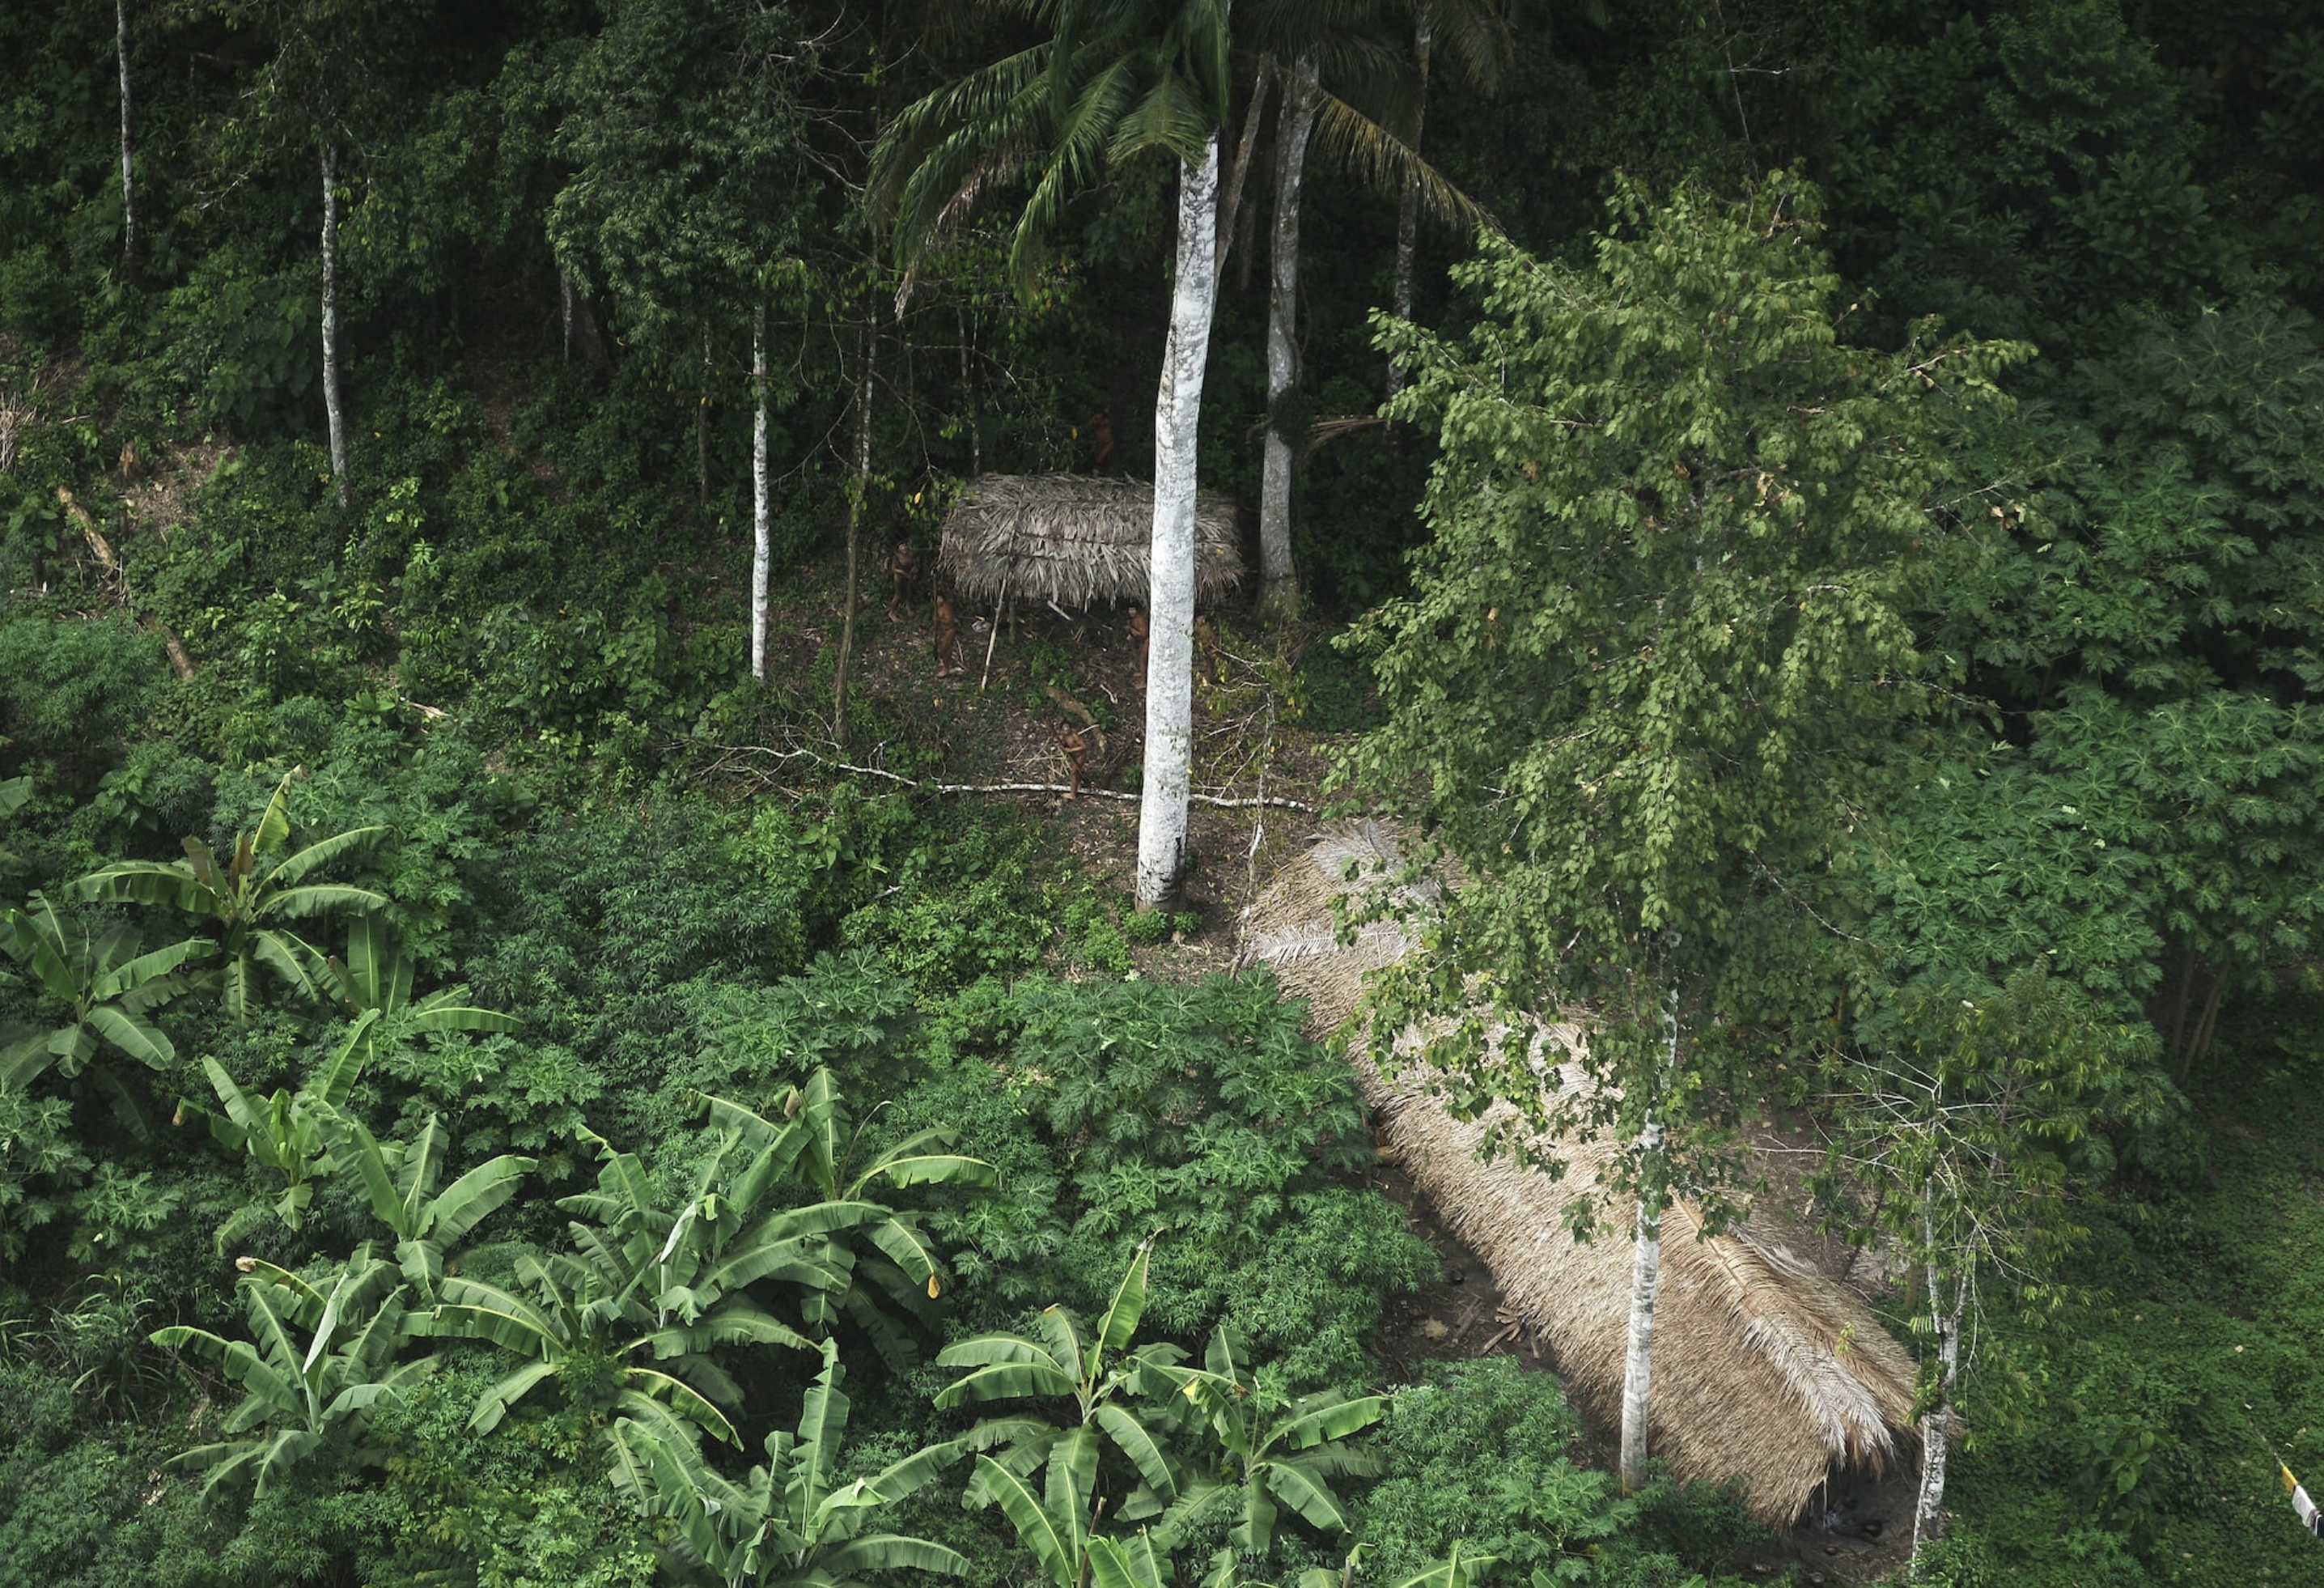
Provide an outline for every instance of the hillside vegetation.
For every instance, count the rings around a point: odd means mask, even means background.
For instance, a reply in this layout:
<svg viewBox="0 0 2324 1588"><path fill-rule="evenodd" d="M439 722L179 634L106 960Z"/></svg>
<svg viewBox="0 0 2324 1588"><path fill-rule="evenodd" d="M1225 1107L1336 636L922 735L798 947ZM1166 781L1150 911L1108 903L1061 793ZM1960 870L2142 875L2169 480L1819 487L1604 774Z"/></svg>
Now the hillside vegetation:
<svg viewBox="0 0 2324 1588"><path fill-rule="evenodd" d="M1576 1207L1651 1280L1671 1199L1731 1214L1759 1173L1740 1142L1779 1120L1821 1149L1798 1218L1875 1250L1882 1319L1923 1362L1919 1424L1944 1479L1875 1553L1899 1583L2079 1588L2310 1582L2324 1566L2278 1475L2324 1480L2324 14L2308 1L1586 0L24 0L0 12L0 1584L1051 1584L1055 1588L1683 1588L1844 1574L1818 1531L1768 1536L1734 1488L1674 1482L1645 1437L1648 1353L1634 1330L1625 1426L1586 1426L1532 1353L1409 1328L1460 1281L1381 1158L1345 1047L1240 957L1240 910L1321 820L1392 817L1462 884L1365 1014L1448 1032L1409 1074L1452 1109L1603 1136L1614 1168ZM1112 603L972 605L936 562L945 519L988 474L1154 481L1149 568ZM1489 1020L1557 1009L1589 1024L1591 1088L1554 1092ZM1194 486L1238 503L1244 580L1194 621Z"/></svg>

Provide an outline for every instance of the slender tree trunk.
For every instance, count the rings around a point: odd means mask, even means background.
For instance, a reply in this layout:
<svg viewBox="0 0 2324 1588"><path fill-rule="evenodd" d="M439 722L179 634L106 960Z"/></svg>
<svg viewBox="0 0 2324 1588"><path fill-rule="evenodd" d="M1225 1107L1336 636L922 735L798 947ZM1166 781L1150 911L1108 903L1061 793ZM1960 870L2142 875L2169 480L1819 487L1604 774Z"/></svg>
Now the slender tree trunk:
<svg viewBox="0 0 2324 1588"><path fill-rule="evenodd" d="M1660 1224L1667 1202L1668 1177L1662 1121L1650 1115L1639 1131L1640 1184L1634 1235L1633 1285L1628 1320L1620 1426L1619 1476L1624 1492L1635 1492L1644 1482L1648 1444L1653 1344L1659 1278ZM1669 1042L1664 1067L1665 1085L1676 1073L1679 1032L1677 988L1674 984L1665 1007Z"/></svg>
<svg viewBox="0 0 2324 1588"><path fill-rule="evenodd" d="M2178 1079L2184 1083L2194 1066L2207 1056L2215 1032L2218 1016L2228 973L2227 967L2222 966L2216 974L2196 1029L2190 1036L2189 1046L2181 1059Z"/></svg>
<svg viewBox="0 0 2324 1588"><path fill-rule="evenodd" d="M855 487L850 503L846 538L846 566L841 641L835 670L834 737L843 746L847 742L849 678L859 597L861 554L861 522L867 497L871 457L874 366L877 352L877 300L876 285L865 321L859 333L858 384L856 394Z"/></svg>
<svg viewBox="0 0 2324 1588"><path fill-rule="evenodd" d="M348 474L345 420L339 383L336 277L337 228L336 146L326 143L321 152L323 216L321 236L321 327L324 386L330 458L337 504L343 510L348 506Z"/></svg>
<svg viewBox="0 0 2324 1588"><path fill-rule="evenodd" d="M133 113L129 24L125 0L116 0L116 39L120 98L120 162L124 208L122 245L122 267L124 279L134 282L136 276L136 224L133 174Z"/></svg>
<svg viewBox="0 0 2324 1588"><path fill-rule="evenodd" d="M1198 422L1217 282L1215 241L1219 189L1219 138L1213 133L1199 163L1182 161L1176 268L1170 325L1157 404L1154 515L1150 547L1149 651L1136 896L1139 910L1158 909L1172 896L1184 867L1191 765Z"/></svg>
<svg viewBox="0 0 2324 1588"><path fill-rule="evenodd" d="M1296 318L1300 245L1300 206L1305 158L1317 112L1317 60L1312 51L1300 56L1287 78L1277 133L1268 330L1267 342L1268 422L1264 448L1259 539L1263 605L1287 618L1297 616L1298 594L1290 530L1293 453L1280 410L1300 380Z"/></svg>
<svg viewBox="0 0 2324 1588"><path fill-rule="evenodd" d="M1968 1296L1967 1274L1957 1277L1950 1311L1941 1311L1939 1270L1932 1254L1925 1263L1931 1310L1938 1330L1940 1375L1937 1397L1922 1418L1923 1463L1915 1510L1912 1559L1917 1565L1926 1546L1942 1537L1944 1519L1942 1506L1960 1334ZM1924 1214L1924 1230L1930 1252L1934 1251L1933 1221Z"/></svg>
<svg viewBox="0 0 2324 1588"><path fill-rule="evenodd" d="M753 555L752 593L752 669L754 680L763 685L766 679L770 562L768 434L769 409L766 341L766 310L763 304L754 307L752 320L753 441Z"/></svg>
<svg viewBox="0 0 2324 1588"><path fill-rule="evenodd" d="M563 362L570 365L575 331L576 288L569 274L560 267L558 272L560 299Z"/></svg>
<svg viewBox="0 0 2324 1588"><path fill-rule="evenodd" d="M1397 319L1409 320L1412 311L1420 190L1417 180L1407 181L1400 198L1393 293L1393 311ZM1409 142L1416 152L1420 148L1425 111L1433 38L1431 8L1425 3L1417 8L1414 49L1418 89ZM1404 372L1393 359L1388 369L1387 392L1392 398L1403 385Z"/></svg>
<svg viewBox="0 0 2324 1588"><path fill-rule="evenodd" d="M1215 270L1222 275L1227 258L1235 242L1235 230L1241 206L1243 188L1252 161L1272 74L1270 63L1263 59L1254 72L1253 82L1234 162L1226 176L1216 227L1218 263Z"/></svg>
<svg viewBox="0 0 2324 1588"><path fill-rule="evenodd" d="M709 383L712 366L711 331L709 321L706 317L702 336L702 364L704 374L704 386L697 401L695 427L697 458L697 503L707 505L708 466L707 420L710 399Z"/></svg>
<svg viewBox="0 0 2324 1588"><path fill-rule="evenodd" d="M1660 1228L1665 1199L1658 1186L1640 1188L1634 1234L1632 1292L1628 1317L1620 1424L1619 1475L1624 1493L1634 1492L1643 1484L1647 1456L1653 1343L1659 1277ZM1650 1159L1661 1151L1661 1125L1650 1121L1641 1132L1640 1146Z"/></svg>
<svg viewBox="0 0 2324 1588"><path fill-rule="evenodd" d="M973 351L971 326L964 308L957 308L956 314L960 340L960 369L967 429L971 449L971 479L982 476L981 417L973 371Z"/></svg>

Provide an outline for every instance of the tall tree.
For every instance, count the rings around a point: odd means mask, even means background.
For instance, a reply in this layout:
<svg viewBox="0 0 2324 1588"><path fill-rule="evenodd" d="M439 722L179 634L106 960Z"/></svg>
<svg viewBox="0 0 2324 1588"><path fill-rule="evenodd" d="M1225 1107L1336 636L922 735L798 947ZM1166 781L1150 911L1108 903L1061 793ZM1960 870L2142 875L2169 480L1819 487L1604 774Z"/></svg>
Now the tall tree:
<svg viewBox="0 0 2324 1588"><path fill-rule="evenodd" d="M320 351L333 494L342 510L349 502L348 429L342 388L339 309L339 169L342 153L361 149L398 110L398 88L418 32L409 0L225 0L218 8L231 22L251 27L272 44L272 53L258 69L240 115L225 125L229 162L244 166L299 151L315 159L323 203L318 248L320 282Z"/></svg>
<svg viewBox="0 0 2324 1588"><path fill-rule="evenodd" d="M1400 189L1414 212L1424 200L1434 213L1473 227L1490 223L1483 210L1419 159L1414 149L1384 124L1402 120L1401 101L1416 97L1414 85L1381 69L1388 56L1376 33L1382 7L1306 0L1261 11L1260 38L1289 57L1277 119L1266 359L1268 410L1263 453L1259 534L1262 600L1287 616L1297 614L1298 588L1291 538L1294 421L1288 409L1300 383L1298 312L1301 207L1311 141L1320 130L1322 146L1361 180ZM1487 87L1499 78L1508 33L1498 8L1485 0L1428 0L1429 9L1445 12L1471 78ZM1336 84L1391 106L1382 117L1367 116L1333 88ZM1408 292L1397 306L1398 318L1408 318ZM1425 57L1420 64L1418 91L1425 93Z"/></svg>
<svg viewBox="0 0 2324 1588"><path fill-rule="evenodd" d="M1029 291L1041 271L1047 238L1078 190L1105 168L1158 153L1176 161L1179 181L1172 301L1156 411L1156 473L1148 602L1151 628L1136 897L1140 910L1157 909L1173 895L1184 867L1192 750L1193 640L1198 424L1216 286L1220 135L1230 91L1230 0L1025 0L1023 9L1050 28L1050 37L921 99L886 131L874 159L872 212L890 224L907 278L945 230L967 216L988 188L1029 175L1033 189L1016 226L1009 257L1020 291Z"/></svg>
<svg viewBox="0 0 2324 1588"><path fill-rule="evenodd" d="M1493 0L1400 0L1400 7L1408 14L1411 31L1412 97L1404 142L1418 159L1440 33L1463 78L1487 91L1498 84L1508 62L1511 37L1506 9ZM1428 191L1422 171L1416 168L1403 180L1399 200L1391 303L1396 319L1412 319L1419 219ZM1401 369L1392 359L1388 365L1387 392L1392 398L1403 384ZM1603 0L1590 0L1584 9L1602 23Z"/></svg>
<svg viewBox="0 0 2324 1588"><path fill-rule="evenodd" d="M126 0L116 0L116 44L120 106L120 162L123 209L122 266L124 278L134 278L136 267L136 227L133 166L133 110L129 22Z"/></svg>
<svg viewBox="0 0 2324 1588"><path fill-rule="evenodd" d="M2038 958L1996 990L1982 981L1868 992L1863 1004L1877 1011L1838 1066L1827 1116L1833 1132L1824 1191L1858 1241L1887 1241L1918 1265L1927 1305L1915 1322L1931 1348L1921 1396L1922 1467L1912 1538L1914 1562L1944 1531L1943 1502L1966 1331L1983 1284L1994 1281L2033 1306L2051 1294L2052 1271L2082 1234L2072 1221L2070 1159L2105 1122L2159 1112L2152 1032L2102 1020L2091 998Z"/></svg>
<svg viewBox="0 0 2324 1588"><path fill-rule="evenodd" d="M1283 406L1298 383L1297 302L1301 184L1320 97L1317 53L1303 50L1287 71L1277 134L1277 158L1266 354L1268 411L1263 452L1259 541L1263 603L1286 615L1296 615L1297 586L1291 549L1290 526L1293 453Z"/></svg>
<svg viewBox="0 0 2324 1588"><path fill-rule="evenodd" d="M1989 391L1989 369L2015 350L1917 336L1895 354L1842 346L1832 309L1840 282L1818 247L1813 189L1780 174L1733 205L1689 188L1659 205L1624 189L1589 270L1542 263L1499 241L1454 274L1478 302L1480 324L1455 343L1393 323L1382 341L1416 374L1391 412L1435 423L1443 447L1424 504L1434 538L1416 567L1414 593L1364 620L1351 642L1370 660L1388 716L1343 768L1369 790L1413 790L1403 802L1468 870L1428 944L1375 991L1376 1012L1390 1032L1420 1014L1464 1008L1482 985L1507 1017L1584 1005L1597 1011L1581 1061L1591 1085L1549 1094L1521 1041L1489 1044L1473 1019L1434 1053L1474 1106L1503 1095L1536 1127L1617 1137L1616 1195L1633 1199L1634 1282L1622 1471L1635 1483L1645 1454L1661 1216L1672 1196L1716 1191L1727 1111L1759 1085L1786 1031L1829 1011L1833 973L1816 900L1828 893L1830 839L1854 819L1919 661L1898 606L1916 546L1942 532L1928 507L1945 469L1939 427L1953 404Z"/></svg>
<svg viewBox="0 0 2324 1588"><path fill-rule="evenodd" d="M764 357L764 319L776 296L799 287L801 221L814 191L803 170L801 95L814 56L790 13L733 0L702 5L673 0L620 0L567 79L572 105L555 143L575 170L551 206L549 232L562 272L583 291L605 293L636 346L670 383L693 394L699 488L706 495L708 385L716 380L716 333L747 323L752 344L749 385L752 414L752 676L765 679L770 569L770 475L762 460L770 404L780 400Z"/></svg>

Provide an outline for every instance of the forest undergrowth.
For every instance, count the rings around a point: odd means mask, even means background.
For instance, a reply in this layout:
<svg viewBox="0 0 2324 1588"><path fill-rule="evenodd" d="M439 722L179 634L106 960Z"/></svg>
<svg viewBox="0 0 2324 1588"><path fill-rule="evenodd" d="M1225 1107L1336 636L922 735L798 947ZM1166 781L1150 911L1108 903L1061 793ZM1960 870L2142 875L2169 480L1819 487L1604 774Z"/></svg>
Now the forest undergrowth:
<svg viewBox="0 0 2324 1588"><path fill-rule="evenodd" d="M1839 1545L1757 1529L1737 1491L1632 1473L1529 1353L1425 1349L1403 1334L1456 1283L1384 1173L1346 1052L1240 955L1241 909L1319 820L1377 811L1443 837L1468 879L1379 1012L1580 1008L1595 1020L1618 1196L1738 1193L1738 1131L1775 1117L1832 1149L1800 1220L1909 1260L1877 1310L1922 1363L1918 1425L1960 1435L1912 1582L1950 1588L2245 1588L2319 1574L2277 1473L2322 1478L2324 725L2324 30L2310 0L1286 5L948 5L44 0L0 14L0 1582L1 1585L778 1583L1080 1588L1698 1588L1849 1573ZM931 565L962 493L993 473L1173 480L1240 503L1243 586L1158 643L1132 604L973 605ZM1184 683L1192 806L1181 871L1141 877L1148 703ZM1439 1054L1460 1106L1548 1107L1533 1070L1455 1039Z"/></svg>

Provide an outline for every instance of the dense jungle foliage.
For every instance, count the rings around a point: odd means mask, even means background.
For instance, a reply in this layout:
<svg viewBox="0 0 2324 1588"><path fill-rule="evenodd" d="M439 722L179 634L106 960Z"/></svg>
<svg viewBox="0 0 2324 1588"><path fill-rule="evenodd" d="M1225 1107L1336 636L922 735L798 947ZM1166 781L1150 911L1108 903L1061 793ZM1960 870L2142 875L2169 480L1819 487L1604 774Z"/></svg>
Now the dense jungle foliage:
<svg viewBox="0 0 2324 1588"><path fill-rule="evenodd" d="M925 631L883 623L891 544L919 549L977 473L1152 475L1185 138L1216 134L1228 187L1198 442L1204 488L1288 503L1288 590L1214 613L1201 696L1204 788L1394 811L1441 836L1475 883L1379 1006L1385 1019L1494 991L1597 1011L1633 1189L1729 1196L1738 1124L1778 1112L1830 1141L1823 1210L1912 1257L1883 1314L1965 1433L1917 1583L2096 1588L2318 1581L2324 1557L2277 1488L2277 1461L2324 1478L2324 8L2309 0L17 0L0 28L0 1584L862 1583L1660 1588L1770 1579L1736 1493L1655 1476L1628 1494L1553 1378L1507 1357L1405 1365L1382 1322L1440 1261L1379 1180L1372 1126L1348 1062L1264 971L1233 971L1237 910L1285 812L1232 811L1184 909L1132 909L1129 837L1036 800L940 797L937 777L1010 777L1009 732L1090 750L1093 793L1132 798L1139 706L1102 689L1079 630L1037 622L931 695ZM1442 1056L1455 1103L1535 1097L1531 1072L1470 1031Z"/></svg>

